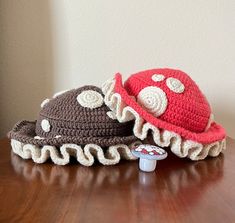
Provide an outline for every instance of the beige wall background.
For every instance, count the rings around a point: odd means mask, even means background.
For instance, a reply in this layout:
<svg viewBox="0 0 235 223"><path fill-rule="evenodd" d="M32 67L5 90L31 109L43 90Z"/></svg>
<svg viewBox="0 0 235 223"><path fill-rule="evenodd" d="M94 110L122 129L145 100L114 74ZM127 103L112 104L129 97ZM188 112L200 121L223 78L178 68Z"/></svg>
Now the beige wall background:
<svg viewBox="0 0 235 223"><path fill-rule="evenodd" d="M234 137L235 125L235 0L197 0L165 1L150 0L146 1L136 0L101 0L97 1L75 0L54 0L50 1L40 0L0 0L0 7L0 136L3 137L16 121L23 119L36 119L41 101L56 91L88 84L99 85L118 71L123 73L125 77L134 72L145 69L157 67L166 67L179 68L189 73L200 86L210 102L217 121L225 126L229 135Z"/></svg>

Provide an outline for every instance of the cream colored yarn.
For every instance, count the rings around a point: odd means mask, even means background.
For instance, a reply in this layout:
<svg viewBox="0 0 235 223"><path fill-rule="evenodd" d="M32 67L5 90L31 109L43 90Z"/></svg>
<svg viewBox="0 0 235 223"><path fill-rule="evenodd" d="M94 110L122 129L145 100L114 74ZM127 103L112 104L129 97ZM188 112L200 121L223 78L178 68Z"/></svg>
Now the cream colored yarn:
<svg viewBox="0 0 235 223"><path fill-rule="evenodd" d="M86 166L91 166L94 164L95 158L103 165L114 165L120 162L121 158L128 160L135 160L136 158L131 154L131 149L142 143L138 140L130 145L126 145L122 144L111 146L107 148L106 152L99 146L95 144L88 144L83 147L79 145L73 144L65 144L58 148L54 146L46 145L42 147L30 144L25 144L16 140L11 139L11 144L13 152L18 155L24 159L32 159L36 163L43 163L50 159L52 160L52 162L58 165L65 165L69 163L71 156L75 157L80 164Z"/></svg>
<svg viewBox="0 0 235 223"><path fill-rule="evenodd" d="M142 140L146 139L149 132L150 132L153 138L154 142L158 145L162 147L169 147L174 154L180 157L187 157L193 160L201 160L209 156L215 157L219 155L226 147L226 139L209 144L204 145L200 143L191 140L183 139L179 134L166 130L161 130L158 128L147 122L142 118L139 115L134 109L124 103L120 95L114 91L115 82L114 78L104 83L102 89L105 96L104 100L106 105L114 112L116 117L119 122L126 122L134 119L134 125L133 129L134 135L138 138ZM176 84L178 91L183 88L180 85Z"/></svg>

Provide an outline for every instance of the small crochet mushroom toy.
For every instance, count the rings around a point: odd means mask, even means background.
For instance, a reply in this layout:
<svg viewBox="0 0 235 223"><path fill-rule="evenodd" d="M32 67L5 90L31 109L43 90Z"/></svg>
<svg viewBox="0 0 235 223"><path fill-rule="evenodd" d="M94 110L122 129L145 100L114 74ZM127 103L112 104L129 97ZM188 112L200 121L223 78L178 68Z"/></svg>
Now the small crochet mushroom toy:
<svg viewBox="0 0 235 223"><path fill-rule="evenodd" d="M104 165L113 165L119 162L121 157L130 160L136 159L129 150L141 142L132 134L133 122L121 123L113 119L112 114L109 109L104 103L103 95L100 88L93 86L85 86L83 87L58 93L54 95L52 99L47 99L42 102L41 107L42 107L37 120L32 122L28 121L22 121L16 124L8 135L11 139L11 145L14 153L25 159L32 159L37 163L43 163L50 158L55 164L62 165L69 164L71 156L75 157L79 163L85 166L89 166L93 165L95 158Z"/></svg>
<svg viewBox="0 0 235 223"><path fill-rule="evenodd" d="M151 145L146 145L142 144L144 145L140 145L132 150L133 155L139 158L139 168L143 171L147 172L151 172L155 170L157 162L157 160L162 160L166 158L167 156L167 152L161 148Z"/></svg>
<svg viewBox="0 0 235 223"><path fill-rule="evenodd" d="M215 122L209 103L194 81L185 73L179 70L165 68L163 69L155 69L143 71L130 76L123 85L121 73L116 74L115 78L107 81L103 86L102 90L105 95L105 103L113 112L113 116L115 116L119 122L124 123L134 119L133 131L135 136L142 140L146 139L150 132L156 145L163 147L169 147L173 153L180 157L187 157L193 160L200 160L210 156L218 156L225 148L225 130Z"/></svg>

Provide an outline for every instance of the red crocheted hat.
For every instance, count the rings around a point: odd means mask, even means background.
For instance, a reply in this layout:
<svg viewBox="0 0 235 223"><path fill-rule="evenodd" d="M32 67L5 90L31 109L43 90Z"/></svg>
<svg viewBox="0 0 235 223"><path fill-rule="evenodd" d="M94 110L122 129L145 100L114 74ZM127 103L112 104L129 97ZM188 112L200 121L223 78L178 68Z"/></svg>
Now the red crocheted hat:
<svg viewBox="0 0 235 223"><path fill-rule="evenodd" d="M203 159L207 156L217 156L225 147L225 130L219 125L214 122L213 116L211 109L207 100L194 81L185 73L179 70L169 69L152 69L134 74L129 77L123 87L121 75L118 72L113 80L107 81L103 86L103 92L105 95L105 102L113 112L119 122L124 122L135 119L134 129L134 135L143 140L147 137L149 131L153 134L153 139L157 145L164 147L170 147L173 152L180 157L188 157L193 160Z"/></svg>

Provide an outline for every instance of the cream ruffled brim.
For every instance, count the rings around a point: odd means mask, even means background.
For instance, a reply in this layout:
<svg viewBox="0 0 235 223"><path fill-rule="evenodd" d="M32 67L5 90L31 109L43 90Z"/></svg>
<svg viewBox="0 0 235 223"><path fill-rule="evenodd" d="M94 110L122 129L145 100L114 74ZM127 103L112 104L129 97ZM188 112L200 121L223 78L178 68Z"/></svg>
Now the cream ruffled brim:
<svg viewBox="0 0 235 223"><path fill-rule="evenodd" d="M209 156L215 157L219 155L226 147L226 141L224 138L223 140L204 145L200 143L190 140L184 139L178 134L174 132L166 130L161 130L155 126L147 122L142 118L139 115L134 109L126 105L119 94L114 91L115 85L115 80L109 80L103 85L102 90L105 96L104 100L106 105L112 110L113 114L119 122L126 122L134 119L134 124L133 131L135 136L140 139L143 140L147 138L148 132L151 132L154 142L158 145L162 147L169 147L173 153L179 157L187 157L193 160L201 160Z"/></svg>
<svg viewBox="0 0 235 223"><path fill-rule="evenodd" d="M132 160L136 159L131 152L131 148L132 148L142 143L138 140L130 145L126 145L122 144L108 147L105 151L99 146L95 144L88 144L83 147L79 145L73 144L65 144L58 148L54 146L48 145L41 147L35 145L29 144L25 144L16 140L11 139L11 144L13 152L19 156L24 159L32 159L36 163L43 163L50 159L52 160L52 162L58 165L67 165L70 161L70 157L75 157L80 164L86 166L92 166L95 161L95 157L102 165L114 165L118 163L121 159Z"/></svg>

